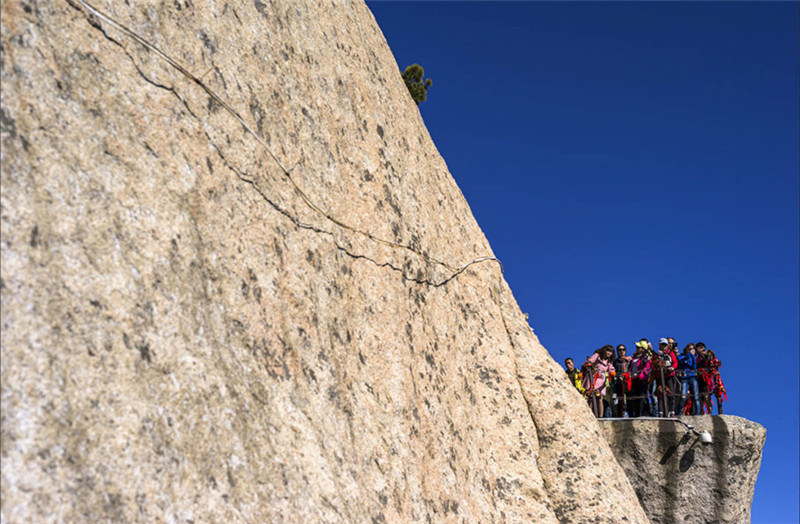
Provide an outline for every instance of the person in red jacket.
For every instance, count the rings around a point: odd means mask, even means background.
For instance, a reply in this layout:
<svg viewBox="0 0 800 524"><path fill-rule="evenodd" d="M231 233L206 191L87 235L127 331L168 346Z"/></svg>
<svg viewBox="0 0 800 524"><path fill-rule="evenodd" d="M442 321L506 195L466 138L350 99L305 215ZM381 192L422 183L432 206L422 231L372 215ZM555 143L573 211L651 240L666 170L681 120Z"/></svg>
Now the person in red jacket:
<svg viewBox="0 0 800 524"><path fill-rule="evenodd" d="M721 366L721 361L716 358L715 352L709 349L705 353L704 368L702 374L702 381L706 384L706 388L709 393L706 402L706 406L708 414L712 414L712 403L710 397L713 394L717 401L717 407L719 415L723 414L723 410L722 406L723 398L727 401L727 395L719 370Z"/></svg>

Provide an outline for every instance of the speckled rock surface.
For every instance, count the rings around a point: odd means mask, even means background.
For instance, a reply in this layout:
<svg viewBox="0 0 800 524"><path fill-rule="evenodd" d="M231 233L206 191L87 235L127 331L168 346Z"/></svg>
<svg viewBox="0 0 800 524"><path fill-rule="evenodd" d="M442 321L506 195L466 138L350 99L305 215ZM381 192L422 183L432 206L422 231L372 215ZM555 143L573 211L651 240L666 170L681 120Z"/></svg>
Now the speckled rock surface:
<svg viewBox="0 0 800 524"><path fill-rule="evenodd" d="M601 421L603 431L618 461L625 470L651 522L665 524L746 524L750 522L752 500L766 436L766 428L756 423L736 416L723 415L719 416L687 416L680 418L698 431L708 431L714 441L710 444L701 444L693 434L686 435L685 427L676 422L651 420Z"/></svg>
<svg viewBox="0 0 800 524"><path fill-rule="evenodd" d="M454 277L457 268L492 253L405 88L390 50L366 5L349 1L97 2L110 21L76 1L34 2L9 0L2 3L2 196L2 282L2 523L40 522L648 522L632 488L586 407L529 328L494 260L476 262ZM164 52L164 57L118 27L115 21Z"/></svg>

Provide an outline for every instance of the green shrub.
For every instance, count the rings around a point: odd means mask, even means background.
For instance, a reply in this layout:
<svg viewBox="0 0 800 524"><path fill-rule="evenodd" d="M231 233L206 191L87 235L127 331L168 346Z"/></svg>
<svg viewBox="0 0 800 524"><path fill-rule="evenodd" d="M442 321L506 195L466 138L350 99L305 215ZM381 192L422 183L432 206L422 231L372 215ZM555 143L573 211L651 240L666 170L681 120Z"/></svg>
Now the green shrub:
<svg viewBox="0 0 800 524"><path fill-rule="evenodd" d="M406 68L402 75L404 81L412 98L418 106L422 102L426 101L428 88L432 85L432 81L429 77L423 81L424 73L423 67L418 64L412 64Z"/></svg>

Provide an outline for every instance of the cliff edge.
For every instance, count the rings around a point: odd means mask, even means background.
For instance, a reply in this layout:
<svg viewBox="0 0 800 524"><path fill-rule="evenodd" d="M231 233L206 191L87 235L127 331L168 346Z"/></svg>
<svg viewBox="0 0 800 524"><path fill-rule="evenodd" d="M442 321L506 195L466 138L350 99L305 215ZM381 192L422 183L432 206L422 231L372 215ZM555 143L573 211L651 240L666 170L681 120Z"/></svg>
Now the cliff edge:
<svg viewBox="0 0 800 524"><path fill-rule="evenodd" d="M430 137L373 16L362 1L82 1L37 2L10 0L1 3L2 278L0 285L2 312L2 523L31 522L434 522L645 523L648 519L586 406L533 334L502 277L501 268Z"/></svg>
<svg viewBox="0 0 800 524"><path fill-rule="evenodd" d="M607 420L601 422L601 426L615 456L630 480L651 522L662 524L745 524L750 522L751 506L766 436L766 429L757 423L735 416L734 415L680 417L687 424L693 426L697 432L707 431L711 435L712 443L703 443L694 433L687 433L685 427L679 423L667 420Z"/></svg>

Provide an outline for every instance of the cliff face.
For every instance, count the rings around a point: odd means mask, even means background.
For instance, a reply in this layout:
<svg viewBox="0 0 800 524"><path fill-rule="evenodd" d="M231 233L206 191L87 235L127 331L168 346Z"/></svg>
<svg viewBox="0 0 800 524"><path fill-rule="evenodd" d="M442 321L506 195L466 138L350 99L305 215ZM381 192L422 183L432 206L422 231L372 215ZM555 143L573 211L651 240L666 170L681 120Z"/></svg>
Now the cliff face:
<svg viewBox="0 0 800 524"><path fill-rule="evenodd" d="M702 444L695 435L685 433L684 425L671 421L640 420L604 421L600 425L618 461L628 476L651 522L663 524L749 524L754 491L767 431L761 425L739 417L724 415L715 416L681 417L699 432L708 430L714 442Z"/></svg>
<svg viewBox="0 0 800 524"><path fill-rule="evenodd" d="M646 516L591 415L527 325L475 220L430 138L376 22L362 2L98 2L97 11L81 1L31 2L11 0L2 3L2 282L2 520L17 522L647 522Z"/></svg>

